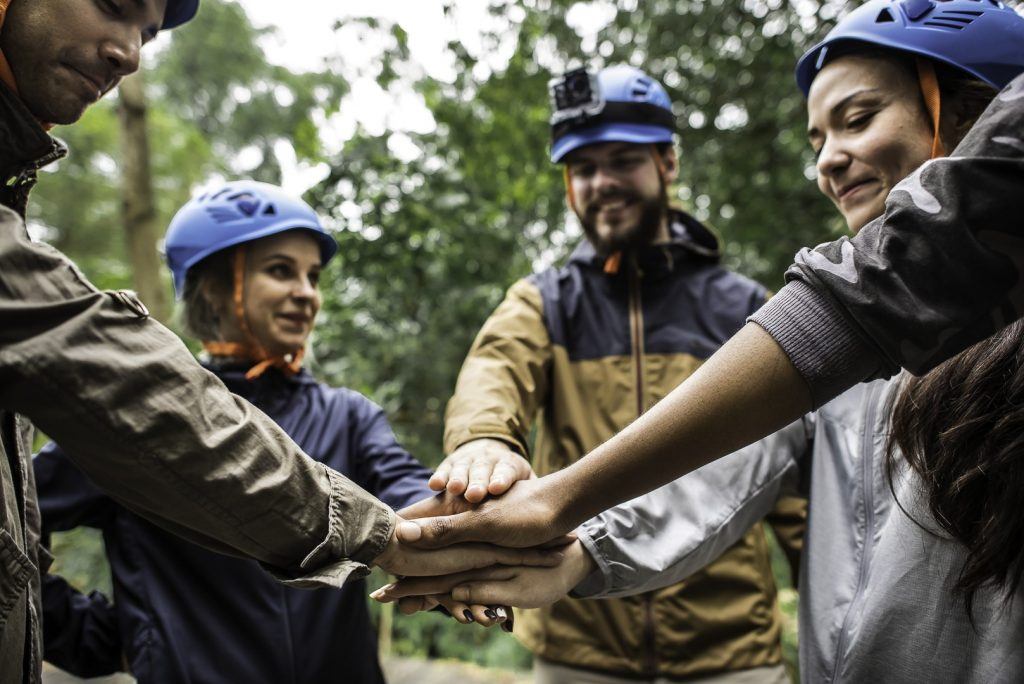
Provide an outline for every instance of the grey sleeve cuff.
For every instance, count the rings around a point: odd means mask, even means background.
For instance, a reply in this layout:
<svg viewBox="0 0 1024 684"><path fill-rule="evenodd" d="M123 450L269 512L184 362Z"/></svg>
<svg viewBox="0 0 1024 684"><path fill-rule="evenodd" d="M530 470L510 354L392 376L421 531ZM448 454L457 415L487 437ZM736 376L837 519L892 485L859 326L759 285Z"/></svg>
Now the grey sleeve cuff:
<svg viewBox="0 0 1024 684"><path fill-rule="evenodd" d="M600 526L600 519L592 519L576 530L576 534L587 552L593 559L597 568L574 588L569 595L574 598L586 598L605 593L611 588L613 581L612 570L606 557L601 553L588 529L590 525Z"/></svg>
<svg viewBox="0 0 1024 684"><path fill-rule="evenodd" d="M747 320L764 328L780 346L809 386L814 408L816 409L855 384L871 378L881 371L881 364L868 344L828 297L801 280L794 280L785 285L775 297Z"/></svg>

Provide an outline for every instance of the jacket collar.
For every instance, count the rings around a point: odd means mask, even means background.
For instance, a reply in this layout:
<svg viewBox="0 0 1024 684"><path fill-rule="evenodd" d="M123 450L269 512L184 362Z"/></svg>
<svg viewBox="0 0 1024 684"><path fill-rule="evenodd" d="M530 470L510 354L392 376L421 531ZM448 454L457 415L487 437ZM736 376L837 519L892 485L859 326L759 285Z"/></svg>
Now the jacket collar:
<svg viewBox="0 0 1024 684"><path fill-rule="evenodd" d="M19 98L5 86L0 83L0 182L7 186L13 186L31 176L40 168L61 158L66 155L67 149L63 144L46 133Z"/></svg>
<svg viewBox="0 0 1024 684"><path fill-rule="evenodd" d="M260 377L250 380L245 377L246 373L252 366L252 362L240 362L230 361L224 362L208 359L204 359L201 364L220 378L228 387L231 391L242 396L252 396L259 392L278 389L293 388L304 385L316 384L316 380L312 376L304 367L296 374L289 377L275 368L270 368Z"/></svg>
<svg viewBox="0 0 1024 684"><path fill-rule="evenodd" d="M623 260L623 272L635 266L648 275L667 270L671 271L677 262L689 258L695 258L708 263L717 264L720 260L719 242L716 236L702 223L687 213L679 209L671 208L669 220L670 239L668 243L647 245L630 251ZM575 249L568 261L603 271L606 255L599 255L590 241L585 239Z"/></svg>

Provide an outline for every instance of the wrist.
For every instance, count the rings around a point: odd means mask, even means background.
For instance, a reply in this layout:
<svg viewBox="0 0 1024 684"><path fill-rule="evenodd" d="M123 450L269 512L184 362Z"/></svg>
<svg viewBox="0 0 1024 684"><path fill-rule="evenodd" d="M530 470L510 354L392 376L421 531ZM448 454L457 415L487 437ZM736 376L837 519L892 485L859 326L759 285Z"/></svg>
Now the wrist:
<svg viewBox="0 0 1024 684"><path fill-rule="evenodd" d="M562 567L564 568L563 577L565 581L564 592L569 593L577 586L598 569L596 562L580 541L576 540L566 548Z"/></svg>
<svg viewBox="0 0 1024 684"><path fill-rule="evenodd" d="M549 517L554 527L553 531L563 535L573 530L590 516L582 515L583 503L577 487L573 486L572 478L566 475L568 469L564 469L541 478L537 481L543 486L540 495L545 501L550 513Z"/></svg>

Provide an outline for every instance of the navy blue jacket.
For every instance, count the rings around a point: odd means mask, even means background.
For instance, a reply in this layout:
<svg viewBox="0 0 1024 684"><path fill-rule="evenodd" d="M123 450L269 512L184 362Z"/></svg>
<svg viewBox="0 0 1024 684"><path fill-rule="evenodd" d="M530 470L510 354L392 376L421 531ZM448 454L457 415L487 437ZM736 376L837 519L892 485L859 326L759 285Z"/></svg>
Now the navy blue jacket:
<svg viewBox="0 0 1024 684"><path fill-rule="evenodd" d="M44 581L44 651L47 660L83 677L119 670L123 651L140 684L265 682L269 684L332 682L384 682L377 658L376 637L369 618L364 581L351 582L342 590L303 590L280 586L253 561L221 555L191 544L150 524L102 494L52 442L34 460L44 534L84 526L102 529L113 578L114 605L97 593L85 597L55 576ZM344 474L397 510L433 494L426 485L430 472L399 445L381 409L359 393L318 383L305 371L290 379L273 369L255 381L246 381L241 368L210 368L234 391L268 414L313 458Z"/></svg>

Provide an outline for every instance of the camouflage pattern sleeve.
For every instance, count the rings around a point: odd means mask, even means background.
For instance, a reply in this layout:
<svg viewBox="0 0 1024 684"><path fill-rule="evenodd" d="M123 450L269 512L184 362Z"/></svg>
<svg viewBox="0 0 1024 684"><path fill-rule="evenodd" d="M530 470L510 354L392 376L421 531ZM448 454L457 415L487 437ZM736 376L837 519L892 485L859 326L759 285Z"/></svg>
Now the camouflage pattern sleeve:
<svg viewBox="0 0 1024 684"><path fill-rule="evenodd" d="M1002 91L950 157L929 161L894 188L887 199L885 214L853 236L801 251L787 274L787 286L750 320L764 327L785 351L809 385L817 407L859 381L892 376L902 367L920 375L1024 315L1024 74Z"/></svg>

